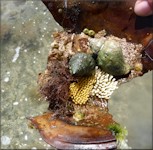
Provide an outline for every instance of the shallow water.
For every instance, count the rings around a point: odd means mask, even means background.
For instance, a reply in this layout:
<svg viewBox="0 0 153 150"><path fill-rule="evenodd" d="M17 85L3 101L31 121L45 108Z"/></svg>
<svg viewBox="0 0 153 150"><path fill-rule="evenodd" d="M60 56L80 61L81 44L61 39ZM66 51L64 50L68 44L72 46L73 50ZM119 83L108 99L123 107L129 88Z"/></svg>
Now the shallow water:
<svg viewBox="0 0 153 150"><path fill-rule="evenodd" d="M43 101L37 90L37 81L38 73L42 72L45 70L48 54L52 40L51 34L55 31L62 29L55 21L41 1L34 1L16 0L12 1L2 1L1 4L1 44L1 149L48 149L52 147L44 142L37 131L28 127L28 122L26 117L39 115L46 111L48 106L47 102ZM141 77L136 78L130 82L123 85L117 90L114 93L109 104L110 111L118 122L127 127L129 133L128 140L129 140L128 145L134 149L146 149L152 148L152 73L150 72Z"/></svg>

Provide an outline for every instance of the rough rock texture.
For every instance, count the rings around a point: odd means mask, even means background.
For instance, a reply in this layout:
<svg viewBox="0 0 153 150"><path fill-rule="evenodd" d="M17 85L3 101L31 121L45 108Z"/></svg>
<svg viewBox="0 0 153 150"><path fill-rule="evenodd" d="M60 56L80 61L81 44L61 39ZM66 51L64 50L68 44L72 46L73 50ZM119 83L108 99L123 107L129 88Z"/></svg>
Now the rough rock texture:
<svg viewBox="0 0 153 150"><path fill-rule="evenodd" d="M85 1L79 0L42 0L52 14L56 21L63 27L67 29L71 29L74 32L79 32L79 33L85 28L93 29L93 30L97 32L105 28L107 32L121 38L126 38L127 40L139 43L146 37L148 37L150 34L153 35L153 23L152 25L153 16L143 17L138 17L134 12L134 5L136 0L125 1L119 0L121 1L109 1L89 0Z"/></svg>

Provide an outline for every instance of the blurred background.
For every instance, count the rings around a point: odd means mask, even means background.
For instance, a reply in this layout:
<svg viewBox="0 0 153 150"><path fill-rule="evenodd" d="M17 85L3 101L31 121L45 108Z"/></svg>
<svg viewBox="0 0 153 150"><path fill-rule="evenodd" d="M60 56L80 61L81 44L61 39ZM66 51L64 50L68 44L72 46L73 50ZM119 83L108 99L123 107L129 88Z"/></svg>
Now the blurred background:
<svg viewBox="0 0 153 150"><path fill-rule="evenodd" d="M45 6L41 1L11 0L7 1L1 0L1 32L0 36L1 40L1 149L49 149L53 148L43 141L36 129L31 129L28 125L27 117L39 115L46 111L47 111L48 105L39 94L38 91L37 81L39 73L44 71L46 66L48 54L50 50L50 46L53 39L51 34L55 31L61 31L64 29L57 24ZM113 94L109 103L110 114L113 114L115 120L127 128L129 133L128 138L128 145L134 149L152 149L152 72L149 72L142 77L135 78L131 82L121 85Z"/></svg>

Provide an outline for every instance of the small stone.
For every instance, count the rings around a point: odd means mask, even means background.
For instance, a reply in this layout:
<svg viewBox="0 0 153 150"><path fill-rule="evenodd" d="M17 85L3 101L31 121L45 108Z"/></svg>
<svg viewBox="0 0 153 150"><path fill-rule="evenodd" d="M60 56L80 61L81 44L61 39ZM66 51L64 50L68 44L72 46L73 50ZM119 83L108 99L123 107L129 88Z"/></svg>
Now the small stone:
<svg viewBox="0 0 153 150"><path fill-rule="evenodd" d="M24 138L26 139L24 140L28 140L28 136L26 134Z"/></svg>
<svg viewBox="0 0 153 150"><path fill-rule="evenodd" d="M134 71L142 71L143 67L144 66L140 63L135 63L134 69L136 70Z"/></svg>
<svg viewBox="0 0 153 150"><path fill-rule="evenodd" d="M36 147L32 147L31 150L37 150L37 148Z"/></svg>
<svg viewBox="0 0 153 150"><path fill-rule="evenodd" d="M3 136L2 135L1 140L2 145L9 145L11 141L9 137L7 136Z"/></svg>
<svg viewBox="0 0 153 150"><path fill-rule="evenodd" d="M63 11L60 7L58 10L58 13L62 13Z"/></svg>
<svg viewBox="0 0 153 150"><path fill-rule="evenodd" d="M18 102L14 102L13 105L18 105L20 103Z"/></svg>
<svg viewBox="0 0 153 150"><path fill-rule="evenodd" d="M9 77L5 77L7 78L4 78L4 82L8 82L9 81Z"/></svg>

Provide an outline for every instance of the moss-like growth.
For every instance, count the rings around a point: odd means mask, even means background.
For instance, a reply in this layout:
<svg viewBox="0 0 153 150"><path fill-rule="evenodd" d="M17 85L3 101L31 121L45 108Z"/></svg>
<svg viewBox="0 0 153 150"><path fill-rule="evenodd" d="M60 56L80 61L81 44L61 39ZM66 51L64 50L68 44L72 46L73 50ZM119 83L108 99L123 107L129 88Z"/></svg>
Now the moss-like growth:
<svg viewBox="0 0 153 150"><path fill-rule="evenodd" d="M116 124L112 124L108 126L108 129L113 132L114 135L115 133L115 136L117 140L117 141L121 141L125 140L125 139L128 134L128 132L126 128L119 125L120 124L114 123Z"/></svg>

